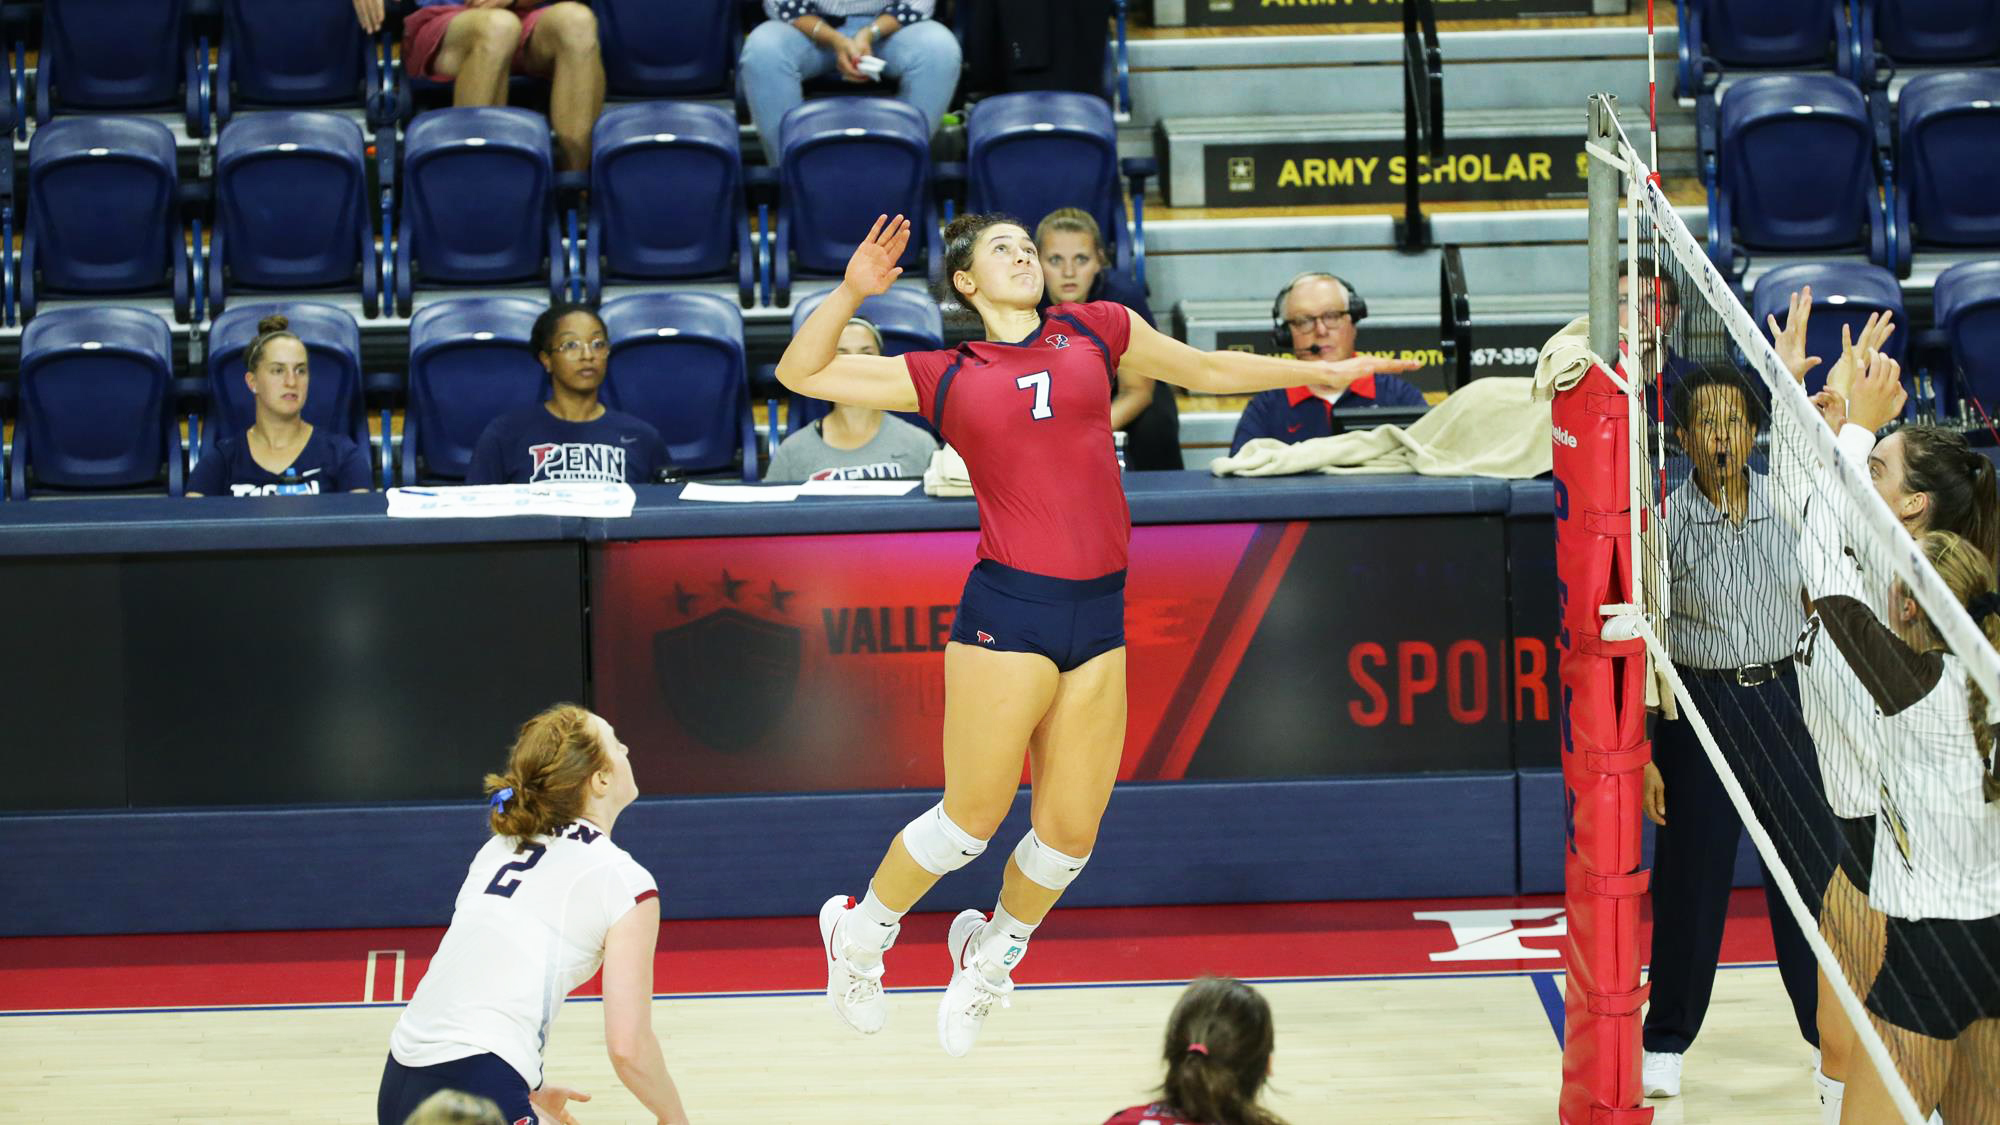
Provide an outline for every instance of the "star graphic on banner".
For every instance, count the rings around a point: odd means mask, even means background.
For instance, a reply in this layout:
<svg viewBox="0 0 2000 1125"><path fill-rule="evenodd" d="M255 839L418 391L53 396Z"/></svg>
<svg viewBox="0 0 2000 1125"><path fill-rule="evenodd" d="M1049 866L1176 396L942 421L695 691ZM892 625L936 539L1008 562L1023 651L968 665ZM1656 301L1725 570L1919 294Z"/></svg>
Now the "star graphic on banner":
<svg viewBox="0 0 2000 1125"><path fill-rule="evenodd" d="M772 611L781 614L787 613L787 602L796 595L797 591L785 590L774 580L770 582L768 592L758 595Z"/></svg>
<svg viewBox="0 0 2000 1125"><path fill-rule="evenodd" d="M725 568L717 587L725 599L733 604L738 602L741 588L749 583L744 580L734 579Z"/></svg>
<svg viewBox="0 0 2000 1125"><path fill-rule="evenodd" d="M681 584L677 581L674 586L673 602L677 613L683 616L689 615L702 596L686 591Z"/></svg>

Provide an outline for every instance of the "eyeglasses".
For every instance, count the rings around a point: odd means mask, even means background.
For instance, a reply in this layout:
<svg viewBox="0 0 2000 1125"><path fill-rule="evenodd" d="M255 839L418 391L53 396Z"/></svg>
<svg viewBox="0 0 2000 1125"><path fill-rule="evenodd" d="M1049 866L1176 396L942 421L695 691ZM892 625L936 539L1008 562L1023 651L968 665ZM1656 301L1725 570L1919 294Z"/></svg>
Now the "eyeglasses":
<svg viewBox="0 0 2000 1125"><path fill-rule="evenodd" d="M1284 323L1296 332L1307 332L1317 326L1327 331L1331 331L1338 326L1341 319L1350 316L1349 310L1337 310L1316 314L1287 318Z"/></svg>
<svg viewBox="0 0 2000 1125"><path fill-rule="evenodd" d="M590 340L587 344L583 341L573 339L565 341L555 346L554 351L570 359L575 359L587 351L589 355L596 356L608 352L610 345L608 340L600 337Z"/></svg>

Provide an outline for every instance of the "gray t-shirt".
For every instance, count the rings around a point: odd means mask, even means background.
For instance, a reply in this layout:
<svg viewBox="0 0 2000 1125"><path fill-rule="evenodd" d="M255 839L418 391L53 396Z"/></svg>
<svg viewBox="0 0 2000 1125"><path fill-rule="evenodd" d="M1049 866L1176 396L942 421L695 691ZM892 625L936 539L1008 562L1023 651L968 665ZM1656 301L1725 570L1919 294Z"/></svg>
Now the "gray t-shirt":
<svg viewBox="0 0 2000 1125"><path fill-rule="evenodd" d="M894 416L885 414L875 437L857 450L838 450L826 444L817 422L802 428L783 441L772 458L763 480L773 483L800 483L810 479L876 480L921 478L938 445L926 432Z"/></svg>

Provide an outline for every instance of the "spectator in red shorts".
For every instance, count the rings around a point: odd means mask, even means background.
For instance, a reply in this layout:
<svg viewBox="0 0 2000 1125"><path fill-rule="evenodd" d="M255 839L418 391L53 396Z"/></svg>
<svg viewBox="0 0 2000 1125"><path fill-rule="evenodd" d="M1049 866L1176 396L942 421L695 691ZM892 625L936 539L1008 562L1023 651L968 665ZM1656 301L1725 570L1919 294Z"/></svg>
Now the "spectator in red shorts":
<svg viewBox="0 0 2000 1125"><path fill-rule="evenodd" d="M1268 1003L1255 989L1233 978L1205 977L1189 985L1171 1013L1164 1048L1167 1071L1159 1102L1127 1108L1108 1119L1104 1125L1285 1125L1282 1119L1257 1104L1257 1097L1270 1074L1275 1032Z"/></svg>
<svg viewBox="0 0 2000 1125"><path fill-rule="evenodd" d="M591 130L603 106L605 84L595 15L585 3L569 0L547 3L543 0L416 0L417 8L404 20L403 61L410 75L454 84L454 106L506 105L509 74L519 72L551 79L550 115L559 167L568 171L588 168ZM362 27L372 34L382 26L385 0L353 0Z"/></svg>

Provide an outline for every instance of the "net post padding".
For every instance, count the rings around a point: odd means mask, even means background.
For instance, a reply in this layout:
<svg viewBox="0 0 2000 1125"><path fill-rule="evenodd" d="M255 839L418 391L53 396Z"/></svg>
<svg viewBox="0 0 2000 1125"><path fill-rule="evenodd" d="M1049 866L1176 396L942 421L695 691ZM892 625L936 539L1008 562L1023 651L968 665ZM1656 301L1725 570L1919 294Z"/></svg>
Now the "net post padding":
<svg viewBox="0 0 2000 1125"><path fill-rule="evenodd" d="M1641 852L1643 769L1650 756L1646 733L1646 642L1606 639L1603 607L1627 602L1638 558L1631 507L1630 398L1601 365L1594 365L1578 385L1557 394L1552 407L1563 775L1566 793L1565 899L1567 912L1565 1030L1560 1119L1566 1125L1639 1125L1652 1119L1652 1108L1642 1106L1640 1013L1647 993L1640 979L1640 913L1647 883Z"/></svg>

